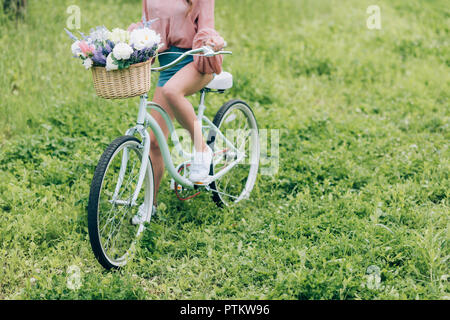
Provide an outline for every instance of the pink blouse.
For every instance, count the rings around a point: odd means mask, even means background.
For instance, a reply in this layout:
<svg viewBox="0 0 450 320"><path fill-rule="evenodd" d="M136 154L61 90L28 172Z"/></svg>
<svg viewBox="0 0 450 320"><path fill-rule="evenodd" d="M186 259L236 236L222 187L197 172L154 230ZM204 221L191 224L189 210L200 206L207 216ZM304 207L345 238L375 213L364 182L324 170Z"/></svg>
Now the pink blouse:
<svg viewBox="0 0 450 320"><path fill-rule="evenodd" d="M214 28L214 0L193 0L193 5L192 10L189 15L186 15L189 7L186 0L143 0L143 14L146 20L158 19L150 27L160 34L164 46L160 50L161 52L166 50L171 46L188 49L201 47L204 41L210 38L219 37L222 42L223 40ZM199 72L204 73L220 73L223 59L221 55L210 58L194 56L194 64Z"/></svg>

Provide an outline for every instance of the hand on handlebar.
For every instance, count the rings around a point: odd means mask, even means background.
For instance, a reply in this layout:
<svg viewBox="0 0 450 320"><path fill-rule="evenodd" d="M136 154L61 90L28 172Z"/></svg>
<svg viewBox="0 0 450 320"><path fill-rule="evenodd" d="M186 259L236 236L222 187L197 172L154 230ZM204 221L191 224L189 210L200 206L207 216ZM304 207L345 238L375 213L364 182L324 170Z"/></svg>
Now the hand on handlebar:
<svg viewBox="0 0 450 320"><path fill-rule="evenodd" d="M204 46L206 46L211 47L215 52L219 51L223 49L225 45L225 42L223 38L219 36L214 36L205 41L204 42Z"/></svg>
<svg viewBox="0 0 450 320"><path fill-rule="evenodd" d="M172 67L178 63L186 58L186 56L190 55L195 56L199 56L212 57L217 55L230 54L231 56L232 52L230 51L215 51L210 47L205 45L205 46L182 53L184 54L179 53L175 53L175 54L179 54L181 55L179 57L170 63L166 65L158 67L153 67L151 68L152 72L160 72L168 69ZM168 54L174 54L174 53L175 52L163 52L159 54L161 55Z"/></svg>

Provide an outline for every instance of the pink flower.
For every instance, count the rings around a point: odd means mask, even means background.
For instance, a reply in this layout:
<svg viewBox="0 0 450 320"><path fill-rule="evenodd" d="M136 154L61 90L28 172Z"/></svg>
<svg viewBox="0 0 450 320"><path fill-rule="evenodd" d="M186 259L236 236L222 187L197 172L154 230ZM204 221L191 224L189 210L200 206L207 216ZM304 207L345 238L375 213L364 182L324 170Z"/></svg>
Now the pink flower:
<svg viewBox="0 0 450 320"><path fill-rule="evenodd" d="M80 41L79 46L84 55L87 56L92 55L94 53L95 47L93 45L89 45L86 41L82 40L84 41Z"/></svg>

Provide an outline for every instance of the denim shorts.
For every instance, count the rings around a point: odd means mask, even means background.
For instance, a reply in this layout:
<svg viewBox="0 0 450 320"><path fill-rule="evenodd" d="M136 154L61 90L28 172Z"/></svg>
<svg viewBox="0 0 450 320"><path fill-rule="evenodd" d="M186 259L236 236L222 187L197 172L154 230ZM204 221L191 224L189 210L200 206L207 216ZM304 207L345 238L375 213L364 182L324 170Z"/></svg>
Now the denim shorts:
<svg viewBox="0 0 450 320"><path fill-rule="evenodd" d="M192 62L193 62L193 56L187 56L184 60L180 62L171 68L160 72L159 81L158 79L157 87L163 87L166 83L169 80L181 69L185 66ZM177 59L181 54L165 54L158 57L160 65L161 66L167 65ZM178 52L183 53L192 49L179 48L175 46L173 46L168 49L164 52Z"/></svg>

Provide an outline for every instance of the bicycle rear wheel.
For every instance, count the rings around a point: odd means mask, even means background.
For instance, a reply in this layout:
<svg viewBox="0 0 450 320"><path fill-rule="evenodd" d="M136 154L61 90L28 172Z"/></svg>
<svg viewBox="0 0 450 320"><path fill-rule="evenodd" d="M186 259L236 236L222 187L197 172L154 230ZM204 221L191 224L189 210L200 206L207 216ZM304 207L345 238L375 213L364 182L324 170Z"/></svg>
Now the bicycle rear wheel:
<svg viewBox="0 0 450 320"><path fill-rule="evenodd" d="M141 167L143 147L140 141L132 136L123 136L116 139L110 144L101 157L95 171L91 186L88 207L88 227L91 246L95 256L101 265L107 269L118 268L125 265L129 259L136 243L144 228L144 222L150 222L153 202L154 184L152 165L149 160L143 184L135 203L131 203L132 197L138 183L139 171ZM132 224L132 218L138 214L143 217L138 224Z"/></svg>
<svg viewBox="0 0 450 320"><path fill-rule="evenodd" d="M245 157L227 173L223 176L210 184L213 199L218 206L226 206L231 205L249 197L256 181L259 165L260 154L259 137L257 123L254 115L251 109L244 101L238 100L231 100L223 105L219 110L214 118L213 123L220 131L226 139L232 143L241 152L245 152ZM208 138L208 144L214 152L214 156L210 174L213 175L223 169L238 159L238 154L229 147L222 136L215 129L211 129Z"/></svg>

